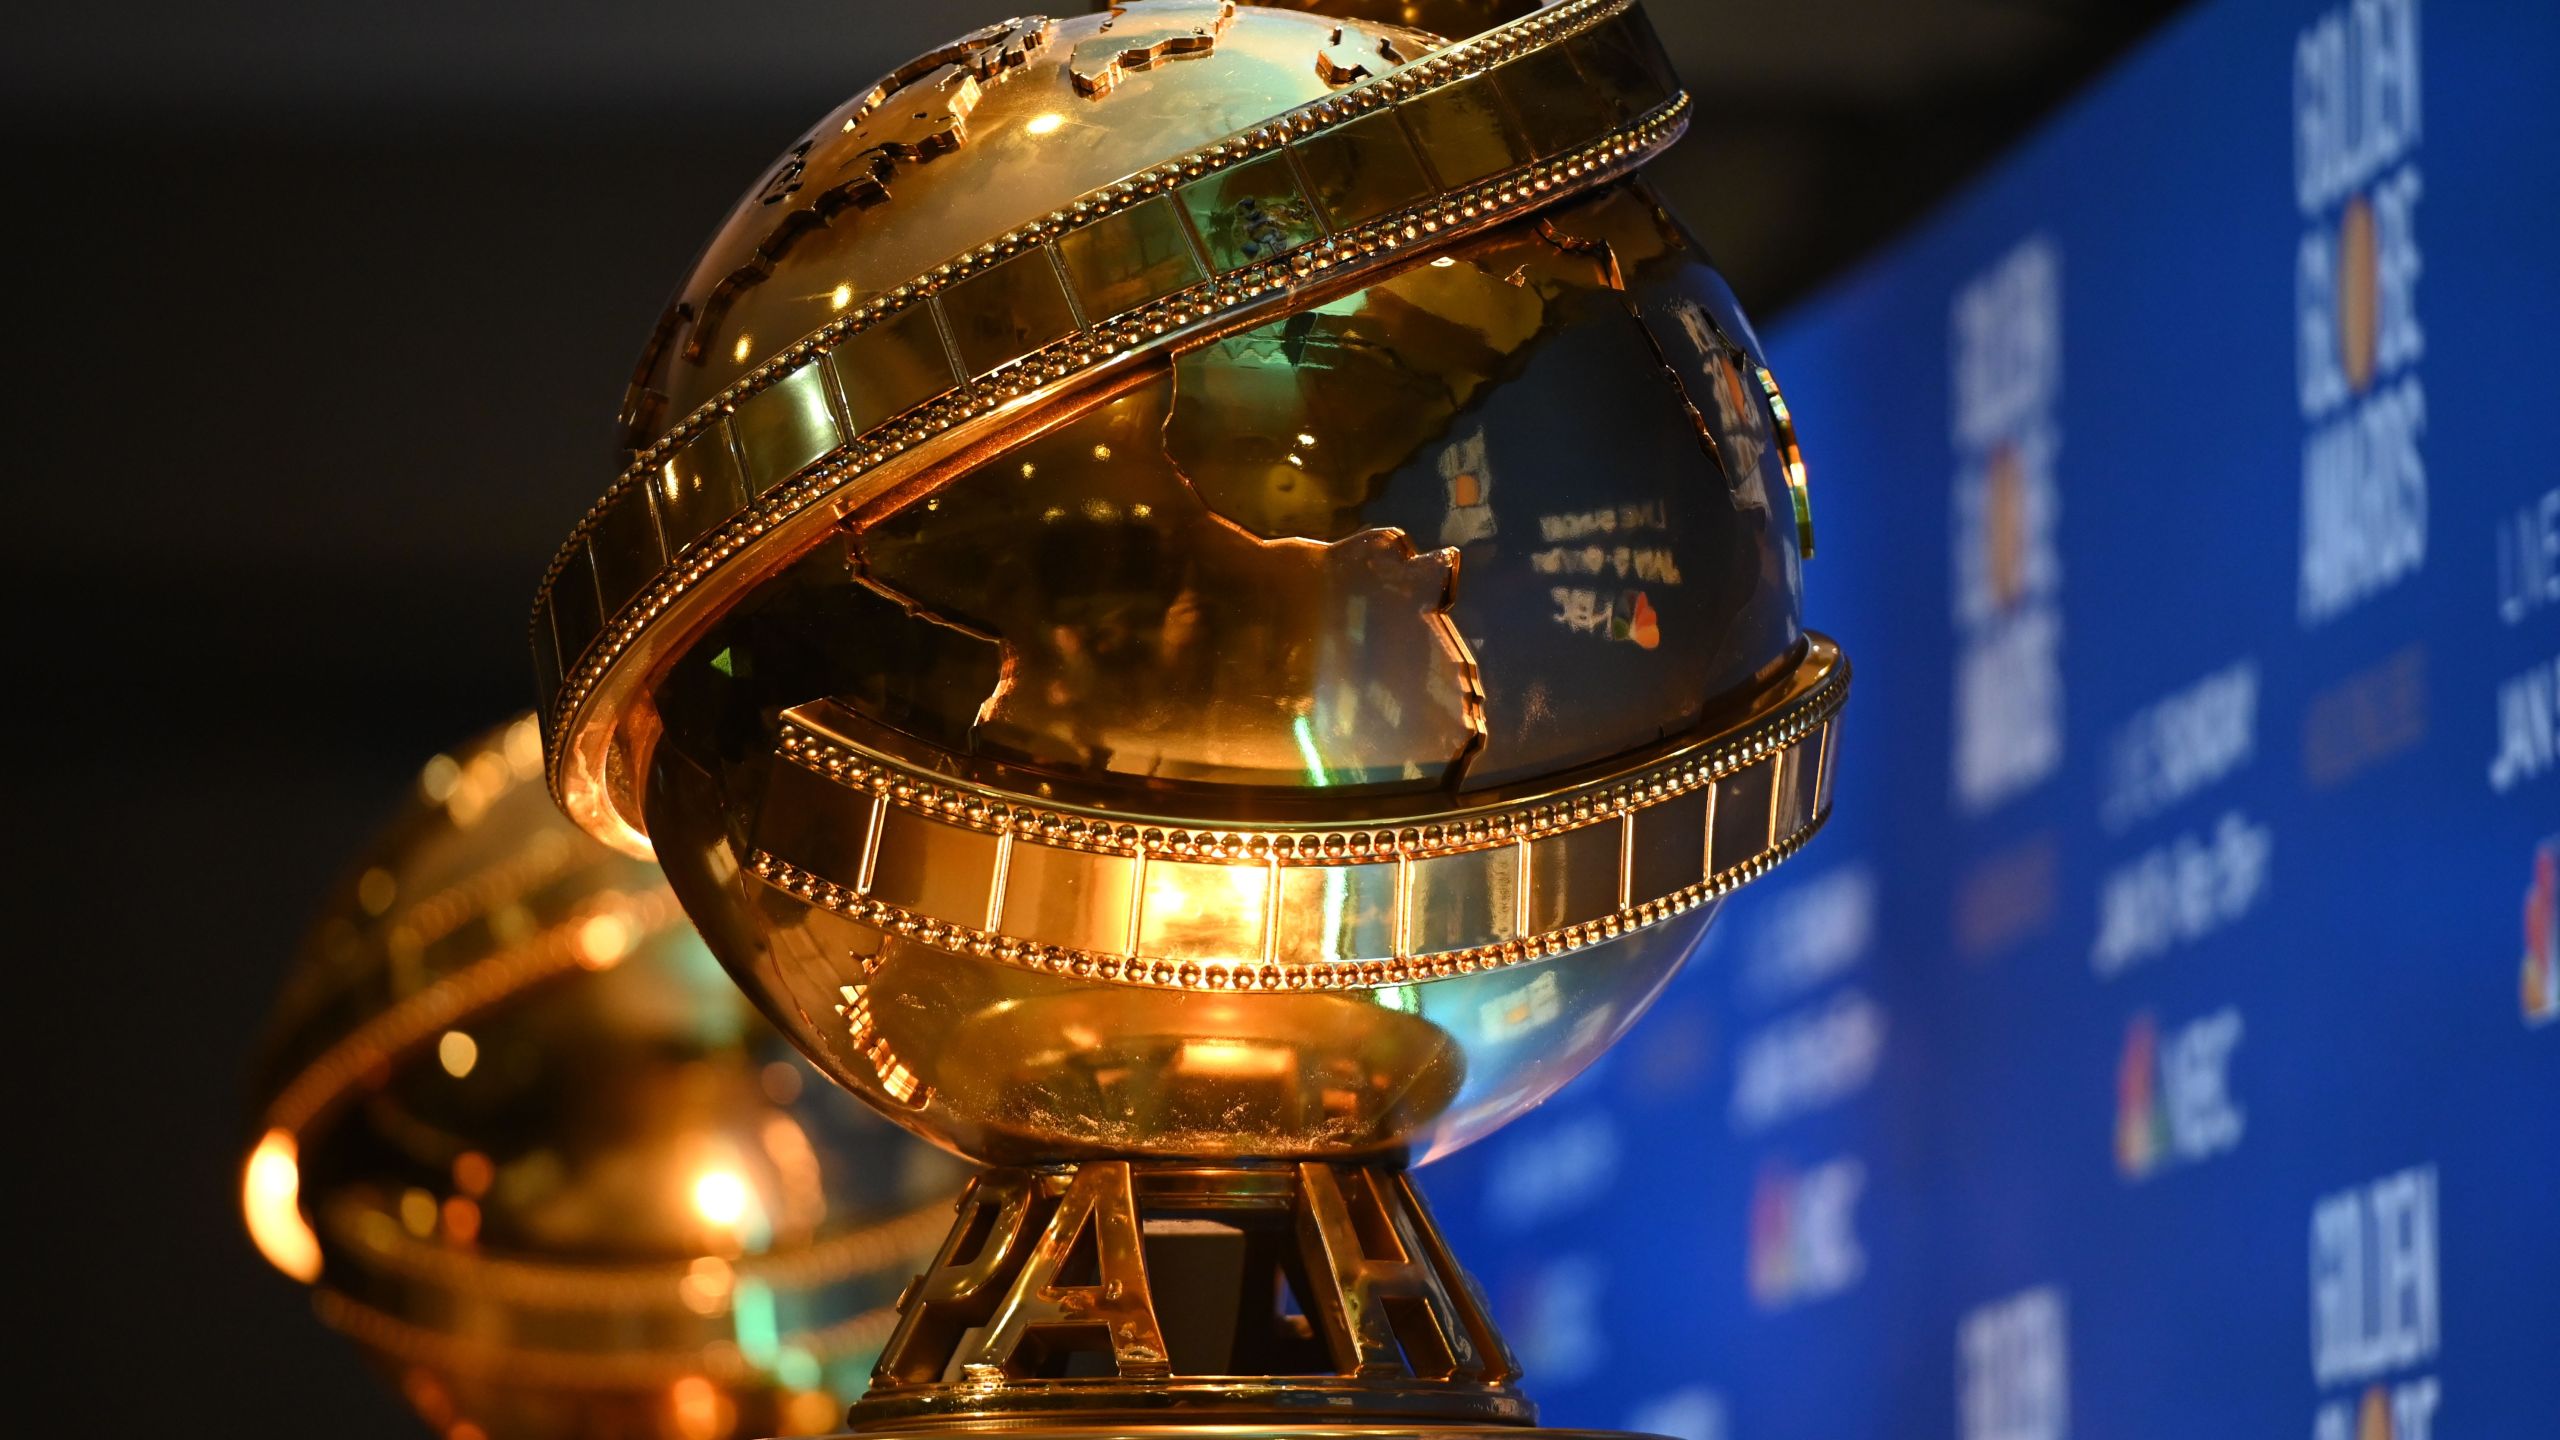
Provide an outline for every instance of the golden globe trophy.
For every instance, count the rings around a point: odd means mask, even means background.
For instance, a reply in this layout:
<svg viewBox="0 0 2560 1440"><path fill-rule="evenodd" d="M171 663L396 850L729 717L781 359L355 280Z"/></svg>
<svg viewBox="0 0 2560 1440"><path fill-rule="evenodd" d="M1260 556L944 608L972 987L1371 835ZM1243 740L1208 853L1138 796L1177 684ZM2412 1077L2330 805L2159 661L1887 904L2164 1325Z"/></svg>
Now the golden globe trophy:
<svg viewBox="0 0 2560 1440"><path fill-rule="evenodd" d="M1454 39L1379 18L1198 0L1146 0L1079 17L1005 21L915 59L819 122L755 183L714 236L650 338L622 413L627 462L544 577L533 628L552 790L580 826L633 854L651 853L727 970L830 1077L912 1131L985 1165L934 1259L906 1290L855 1430L1419 1435L1534 1422L1511 1357L1404 1174L1535 1106L1614 1042L1679 967L1726 893L1790 854L1823 822L1846 663L1797 613L1810 523L1787 413L1729 290L1633 172L1680 134L1690 106L1629 0L1564 0Z"/></svg>
<svg viewBox="0 0 2560 1440"><path fill-rule="evenodd" d="M445 1440L637 1435L682 1440L834 1428L892 1328L897 1287L935 1250L962 1167L841 1103L745 1002L694 936L654 867L610 851L573 829L544 794L538 732L529 716L429 762L396 820L350 870L309 935L278 1006L258 1084L261 1131L244 1171L242 1201L251 1236L272 1264L310 1285L323 1320L353 1340Z"/></svg>

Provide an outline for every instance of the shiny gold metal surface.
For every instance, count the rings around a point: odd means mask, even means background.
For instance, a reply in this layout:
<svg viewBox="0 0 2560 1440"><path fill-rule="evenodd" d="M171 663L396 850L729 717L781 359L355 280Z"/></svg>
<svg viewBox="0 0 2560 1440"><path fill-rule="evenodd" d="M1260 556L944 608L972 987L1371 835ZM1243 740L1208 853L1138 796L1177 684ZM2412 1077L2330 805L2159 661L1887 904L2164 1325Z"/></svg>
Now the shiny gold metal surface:
<svg viewBox="0 0 2560 1440"><path fill-rule="evenodd" d="M982 1176L962 1199L960 1224L909 1292L871 1390L853 1412L861 1429L968 1418L980 1402L968 1387L944 1383L955 1374L1002 1386L1011 1415L1145 1425L1170 1413L1188 1418L1404 1414L1460 1423L1524 1423L1533 1412L1511 1383L1520 1371L1406 1177L1384 1169L1322 1165L1227 1167L1097 1161L1066 1172L1001 1170Z"/></svg>
<svg viewBox="0 0 2560 1440"><path fill-rule="evenodd" d="M842 517L829 541L744 595L658 681L644 817L672 881L719 954L812 1055L919 1133L1008 1164L1121 1154L1330 1158L1443 1153L1532 1105L1643 1008L1722 894L1793 851L1819 823L1845 662L1795 622L1800 536L1786 449L1738 316L1685 237L1643 193L1615 185L1423 255L1275 321L1193 345L1109 384L1058 397L994 448ZM1248 1040L1294 1080L1242 1109L1187 1099L1184 1039ZM1587 1045L1495 1044L1493 1023L1535 985L1533 1011ZM1039 1080L977 1042L981 1010L1047 1068ZM1068 1100L1063 1077L1091 1072L1147 1082ZM1341 1086L1335 1068L1393 1083Z"/></svg>
<svg viewBox="0 0 2560 1440"><path fill-rule="evenodd" d="M640 366L625 469L546 577L534 627L554 793L591 834L654 854L721 964L823 1072L917 1135L1005 1171L981 1181L933 1266L910 1287L858 1429L1325 1429L1343 1417L1429 1426L1527 1423L1512 1364L1398 1168L1464 1146L1552 1094L1625 1032L1679 967L1728 893L1795 852L1827 818L1847 661L1798 617L1812 527L1795 427L1737 304L1692 237L1629 172L1679 133L1689 105L1630 0L1429 7L1470 38L1442 39L1381 18L1191 0L1142 0L1078 19L1009 21L917 60L822 124L731 217Z"/></svg>
<svg viewBox="0 0 2560 1440"><path fill-rule="evenodd" d="M448 1437L661 1436L680 1439L832 1429L889 1331L896 1288L947 1226L959 1168L838 1104L734 991L693 936L653 867L618 856L571 828L542 793L538 731L529 717L428 764L406 809L326 910L290 980L266 1051L259 1136L243 1175L242 1203L253 1240L277 1267L312 1285L319 1314L360 1346L434 1429Z"/></svg>
<svg viewBox="0 0 2560 1440"><path fill-rule="evenodd" d="M1161 12L1166 0L1084 18L960 48L1017 103L1053 105L1021 121L1022 150L974 138L919 155L912 169L958 191L945 205L822 206L785 232L799 261L886 265L898 283L806 277L828 313L793 317L768 359L749 336L694 344L669 337L731 322L743 295L802 295L771 280L782 260L759 248L730 270L711 260L688 283L643 362L631 463L563 548L543 586L532 633L561 798L582 824L626 850L646 851L639 799L648 766L650 678L744 589L822 540L834 513L908 485L922 469L992 445L1041 398L1142 365L1179 342L1304 303L1308 286L1334 283L1623 172L1676 136L1688 109L1640 12L1626 0L1574 0L1335 90L1313 73L1337 26L1289 12L1239 9L1211 51L1165 62L1097 95L1077 91L1072 58L1102 25ZM813 151L787 159L723 230L756 232L869 149L810 170ZM660 408L651 376L725 346L744 368ZM897 106L920 106L971 71L901 69ZM1080 274L1090 288L1064 302L1081 323L1060 331L1051 289ZM954 225L988 205L1020 209L1012 230ZM1070 135L1101 155L1065 159L1041 143ZM779 430L794 442L754 446L750 434ZM1276 58L1232 74L1266 46ZM811 135L839 134L850 113Z"/></svg>

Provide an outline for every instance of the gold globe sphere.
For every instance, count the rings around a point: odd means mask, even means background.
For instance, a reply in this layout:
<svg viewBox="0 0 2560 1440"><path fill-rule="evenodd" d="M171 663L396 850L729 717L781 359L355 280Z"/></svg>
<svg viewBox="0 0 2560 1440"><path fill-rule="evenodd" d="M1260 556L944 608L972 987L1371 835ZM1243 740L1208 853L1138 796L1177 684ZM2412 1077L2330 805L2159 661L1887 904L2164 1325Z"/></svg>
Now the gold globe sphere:
<svg viewBox="0 0 2560 1440"><path fill-rule="evenodd" d="M856 1426L1121 1427L1152 1416L1347 1436L1355 1423L1516 1424L1532 1418L1512 1361L1398 1167L1461 1147L1541 1101L1612 1044L1671 978L1729 892L1795 852L1824 821L1846 662L1798 616L1811 523L1789 414L1746 321L1699 246L1632 173L1679 134L1690 108L1633 0L1427 8L1512 16L1464 38L1227 0L1137 0L1094 16L993 25L898 69L796 143L727 218L648 343L625 409L626 464L545 576L532 633L553 792L591 834L656 859L719 962L825 1073L913 1132L988 1164L934 1262L909 1290Z"/></svg>
<svg viewBox="0 0 2560 1440"><path fill-rule="evenodd" d="M243 1205L253 1240L279 1268L314 1285L318 1313L359 1345L432 1427L449 1437L662 1436L672 1440L833 1429L889 1330L889 1303L947 1223L959 1168L840 1104L745 1003L693 936L657 873L576 833L541 791L538 735L529 717L430 763L406 809L331 902L287 984L263 1064L261 1135L244 1172Z"/></svg>
<svg viewBox="0 0 2560 1440"><path fill-rule="evenodd" d="M555 567L538 620L561 798L599 834L649 842L721 961L827 1073L918 1133L983 1161L1105 1156L1426 1157L1466 1143L1550 1094L1630 1024L1690 949L1722 893L1794 849L1820 820L1825 743L1846 668L1797 622L1803 488L1786 414L1733 298L1681 226L1621 174L1675 134L1686 107L1632 9L1576 0L1460 43L1283 10L1166 0L1069 20L1009 22L924 56L819 125L730 216L658 331L628 409L636 461ZM932 127L933 146L883 140L889 123Z"/></svg>

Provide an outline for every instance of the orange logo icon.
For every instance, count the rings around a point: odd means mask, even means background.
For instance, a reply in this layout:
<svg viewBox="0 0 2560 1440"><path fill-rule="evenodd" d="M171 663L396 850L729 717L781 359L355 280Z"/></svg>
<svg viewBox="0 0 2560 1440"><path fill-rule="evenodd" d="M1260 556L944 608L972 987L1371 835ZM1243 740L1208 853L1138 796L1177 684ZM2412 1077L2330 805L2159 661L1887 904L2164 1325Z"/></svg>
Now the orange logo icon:
<svg viewBox="0 0 2560 1440"><path fill-rule="evenodd" d="M2524 949L2520 981L2520 1006L2527 1024L2540 1025L2560 1018L2560 840L2551 840L2537 847L2532 878L2525 895L2523 910Z"/></svg>
<svg viewBox="0 0 2560 1440"><path fill-rule="evenodd" d="M2358 195L2348 201L2340 216L2336 278L2337 333L2342 371L2352 391L2361 394L2368 388L2375 372L2379 324L2377 235L2372 207L2366 196Z"/></svg>

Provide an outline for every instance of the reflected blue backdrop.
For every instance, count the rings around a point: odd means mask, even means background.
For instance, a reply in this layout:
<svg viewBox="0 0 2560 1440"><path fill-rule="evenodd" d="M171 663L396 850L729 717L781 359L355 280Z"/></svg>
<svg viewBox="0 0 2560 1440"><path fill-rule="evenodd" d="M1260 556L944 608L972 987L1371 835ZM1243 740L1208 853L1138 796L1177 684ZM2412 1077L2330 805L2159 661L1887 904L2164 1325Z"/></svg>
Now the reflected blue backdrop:
<svg viewBox="0 0 2560 1440"><path fill-rule="evenodd" d="M2560 472L2549 348L2560 318L2551 254L2560 216L2560 8L2396 1L2228 0L2192 11L1921 229L1770 331L1772 358L1805 433L1822 551L1806 569L1809 619L1858 657L1859 683L1829 832L1734 904L1660 1005L1593 1071L1539 1111L1424 1176L1460 1253L1472 1256L1552 1424L1620 1425L1697 1439L2283 1435L2338 1440L2560 1435L2560 926Z"/></svg>

